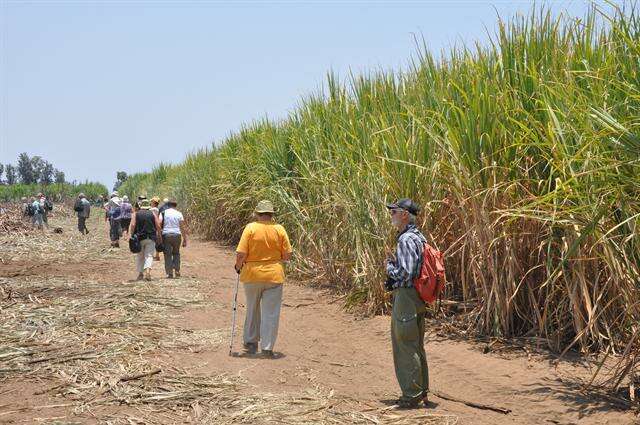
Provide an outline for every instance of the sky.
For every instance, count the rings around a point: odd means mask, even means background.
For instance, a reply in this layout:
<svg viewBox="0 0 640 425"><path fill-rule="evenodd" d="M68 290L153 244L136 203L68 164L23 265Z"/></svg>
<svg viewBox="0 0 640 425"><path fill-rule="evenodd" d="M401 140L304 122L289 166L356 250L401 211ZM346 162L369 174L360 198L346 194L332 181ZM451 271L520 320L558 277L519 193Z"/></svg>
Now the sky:
<svg viewBox="0 0 640 425"><path fill-rule="evenodd" d="M159 162L179 163L188 153L221 141L244 124L265 117L281 119L293 110L302 97L321 90L329 70L345 78L351 72L404 69L416 51L414 36L423 37L432 52L442 52L459 43L487 42L487 31L494 31L498 15L504 18L531 10L532 1L348 1L94 1L0 1L0 163L15 163L20 152L41 156L66 173L68 181L99 181L111 187L119 170L131 173L146 171ZM553 11L582 17L591 2L572 0L546 1Z"/></svg>

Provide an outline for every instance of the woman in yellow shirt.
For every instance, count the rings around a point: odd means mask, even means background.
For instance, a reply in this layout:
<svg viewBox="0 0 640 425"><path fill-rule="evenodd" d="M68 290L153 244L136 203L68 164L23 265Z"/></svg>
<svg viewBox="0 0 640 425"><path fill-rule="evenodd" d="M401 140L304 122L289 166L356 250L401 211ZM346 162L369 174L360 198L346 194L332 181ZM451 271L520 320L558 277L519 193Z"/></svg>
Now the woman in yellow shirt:
<svg viewBox="0 0 640 425"><path fill-rule="evenodd" d="M264 357L273 358L273 349L277 336L282 298L282 284L285 278L283 262L290 261L292 250L288 236L283 226L275 223L273 219L274 209L271 201L260 201L255 210L258 219L245 227L236 251L237 255L235 267L236 272L240 273L240 280L243 284L246 299L247 311L244 326L244 347L249 354L256 354L259 342Z"/></svg>

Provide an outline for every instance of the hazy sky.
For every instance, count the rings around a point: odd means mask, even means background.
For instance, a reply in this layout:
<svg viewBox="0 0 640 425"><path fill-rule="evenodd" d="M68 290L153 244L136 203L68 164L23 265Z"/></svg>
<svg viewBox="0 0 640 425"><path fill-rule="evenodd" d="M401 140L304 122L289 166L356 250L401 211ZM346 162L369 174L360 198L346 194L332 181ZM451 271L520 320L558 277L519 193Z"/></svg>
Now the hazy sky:
<svg viewBox="0 0 640 425"><path fill-rule="evenodd" d="M0 105L0 163L15 162L20 151L44 157L66 173L68 180L96 180L111 186L117 170L132 172L147 170L160 161L179 162L188 152L221 140L241 124L265 116L283 118L305 94L319 90L330 68L344 77L351 71L404 68L415 51L413 34L421 34L435 52L462 41L486 40L486 27L493 31L497 14L504 17L531 9L532 1L290 1L265 2L251 1L0 1L1 100ZM589 8L589 1L547 1L552 10L580 16Z"/></svg>

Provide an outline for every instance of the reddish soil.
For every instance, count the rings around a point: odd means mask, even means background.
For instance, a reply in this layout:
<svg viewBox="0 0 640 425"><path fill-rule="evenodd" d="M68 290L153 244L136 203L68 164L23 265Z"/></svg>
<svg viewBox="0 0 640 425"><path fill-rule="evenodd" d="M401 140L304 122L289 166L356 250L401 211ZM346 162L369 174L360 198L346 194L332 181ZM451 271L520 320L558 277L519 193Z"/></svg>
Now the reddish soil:
<svg viewBox="0 0 640 425"><path fill-rule="evenodd" d="M381 407L398 394L392 363L388 317L361 318L344 312L340 303L327 294L290 281L286 283L279 338L276 346L277 358L272 360L229 356L227 343L215 348L192 353L180 351L162 353L162 359L186 367L196 367L199 372L241 374L259 392L296 392L315 384L335 390L337 394L373 407ZM507 356L483 352L480 344L443 339L430 332L426 346L433 389L469 401L512 409L507 415L433 397L433 413L459 416L458 424L635 424L635 414L617 409L602 399L582 394L575 383L589 375L589 370L577 362L564 361L555 366L541 355L511 354ZM194 277L209 284L203 295L220 307L186 309L174 321L183 329L230 329L231 305L236 276L232 267L234 255L231 249L196 240L183 252L183 276ZM25 261L0 266L0 277L9 277L17 273L56 276L70 275L81 276L115 284L133 277L133 259L123 246L121 255L110 262L98 260L91 264L70 262L43 266ZM34 406L43 406L65 403L57 399L35 394L43 387L30 382L8 381L0 386L0 422L36 422L37 417L63 417L70 408L62 407L33 410ZM242 324L244 309L241 290L238 322ZM155 262L153 278L163 277L161 266ZM241 337L238 332L234 350L241 351ZM1 412L6 410L21 411L2 417ZM180 285L179 279L167 283Z"/></svg>
<svg viewBox="0 0 640 425"><path fill-rule="evenodd" d="M288 282L285 291L280 330L276 350L282 357L275 360L228 357L228 347L175 357L176 361L202 366L202 370L214 372L223 370L241 374L260 391L293 391L308 386L310 379L339 393L375 407L399 395L393 370L388 317L359 318L343 311L341 305L329 296L294 282ZM555 367L541 356L511 354L507 357L483 353L480 344L438 339L431 334L426 343L432 389L466 400L511 409L508 415L469 407L463 404L432 397L435 412L460 416L459 424L629 424L634 423L635 417L631 412L619 411L603 400L587 397L578 391L574 379L590 376L587 369L568 360ZM221 311L204 312L200 310L184 313L182 325L198 329L230 327L230 312L236 275L232 268L234 253L229 249L210 243L197 241L185 251L185 273L209 281L211 286L206 296L227 307ZM234 349L238 351L241 345L238 337ZM241 304L239 318L244 319Z"/></svg>

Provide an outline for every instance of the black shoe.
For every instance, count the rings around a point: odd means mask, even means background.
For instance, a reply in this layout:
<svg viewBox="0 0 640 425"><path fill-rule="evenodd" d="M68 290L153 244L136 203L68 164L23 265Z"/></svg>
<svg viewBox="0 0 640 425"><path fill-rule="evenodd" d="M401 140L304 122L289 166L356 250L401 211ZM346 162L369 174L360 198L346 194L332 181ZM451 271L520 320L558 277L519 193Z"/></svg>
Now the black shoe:
<svg viewBox="0 0 640 425"><path fill-rule="evenodd" d="M411 398L401 397L396 403L400 409L415 409L421 407L422 401L423 400L421 395L421 397L415 398Z"/></svg>
<svg viewBox="0 0 640 425"><path fill-rule="evenodd" d="M243 344L244 348L248 355L249 354L256 354L257 352L257 343L247 343Z"/></svg>
<svg viewBox="0 0 640 425"><path fill-rule="evenodd" d="M274 359L274 354L272 350L262 350L261 353L264 358Z"/></svg>
<svg viewBox="0 0 640 425"><path fill-rule="evenodd" d="M428 392L423 392L421 400L421 402L425 408L427 408L429 407L429 403Z"/></svg>

